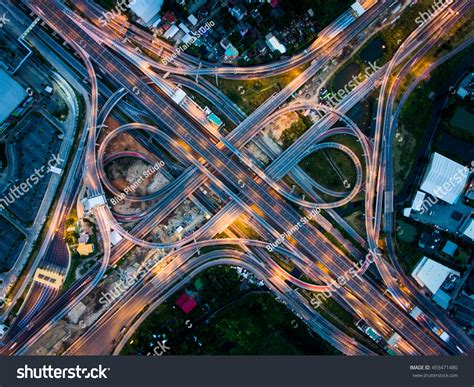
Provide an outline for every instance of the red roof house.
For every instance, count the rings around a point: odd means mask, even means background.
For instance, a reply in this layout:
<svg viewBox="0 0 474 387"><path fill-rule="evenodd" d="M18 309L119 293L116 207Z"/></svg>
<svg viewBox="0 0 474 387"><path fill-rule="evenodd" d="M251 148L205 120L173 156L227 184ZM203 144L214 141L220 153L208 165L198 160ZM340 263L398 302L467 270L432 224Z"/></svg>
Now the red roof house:
<svg viewBox="0 0 474 387"><path fill-rule="evenodd" d="M191 297L185 293L184 293L176 300L175 304L186 314L188 314L197 306L197 302Z"/></svg>

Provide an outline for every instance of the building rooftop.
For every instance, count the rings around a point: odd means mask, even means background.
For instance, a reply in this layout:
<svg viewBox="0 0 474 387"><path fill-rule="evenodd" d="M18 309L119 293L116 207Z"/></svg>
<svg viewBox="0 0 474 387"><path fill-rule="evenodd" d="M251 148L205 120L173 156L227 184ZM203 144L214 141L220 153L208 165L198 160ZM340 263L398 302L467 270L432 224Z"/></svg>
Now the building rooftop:
<svg viewBox="0 0 474 387"><path fill-rule="evenodd" d="M111 234L110 235L110 240L112 245L114 246L124 238L115 230L112 230Z"/></svg>
<svg viewBox="0 0 474 387"><path fill-rule="evenodd" d="M79 237L78 240L79 243L87 243L89 240L89 234L88 234L85 232L81 232Z"/></svg>
<svg viewBox="0 0 474 387"><path fill-rule="evenodd" d="M198 19L192 14L191 13L188 17L188 21L194 26L196 26L198 22Z"/></svg>
<svg viewBox="0 0 474 387"><path fill-rule="evenodd" d="M107 201L104 195L99 195L94 197L88 198L84 198L83 201L85 211L89 211L96 207L107 204Z"/></svg>
<svg viewBox="0 0 474 387"><path fill-rule="evenodd" d="M179 88L177 88L172 96L172 100L177 104L179 104L184 100L187 95L185 91Z"/></svg>
<svg viewBox="0 0 474 387"><path fill-rule="evenodd" d="M130 3L130 7L133 12L146 24L148 24L153 21L158 12L160 11L164 1L162 0L154 0L152 1L148 0L142 1L138 1Z"/></svg>
<svg viewBox="0 0 474 387"><path fill-rule="evenodd" d="M415 319L419 317L422 314L422 310L418 307L416 305L410 313L410 317L411 316Z"/></svg>
<svg viewBox="0 0 474 387"><path fill-rule="evenodd" d="M86 256L94 252L94 246L93 244L79 243L77 248L77 252L82 256Z"/></svg>
<svg viewBox="0 0 474 387"><path fill-rule="evenodd" d="M428 169L420 188L423 191L439 199L451 204L455 203L462 194L464 188L469 177L469 169L466 167L438 153L433 153Z"/></svg>
<svg viewBox="0 0 474 387"><path fill-rule="evenodd" d="M184 23L180 23L179 26L179 28L185 32L187 34L189 34L191 32L187 25Z"/></svg>
<svg viewBox="0 0 474 387"><path fill-rule="evenodd" d="M186 314L189 314L197 305L196 301L186 293L184 293L176 300L175 304Z"/></svg>
<svg viewBox="0 0 474 387"><path fill-rule="evenodd" d="M26 98L27 94L25 90L4 70L0 68L0 124L4 122L10 115L22 102Z"/></svg>
<svg viewBox="0 0 474 387"><path fill-rule="evenodd" d="M426 195L425 193L421 191L417 191L416 195L413 201L412 208L412 209L416 211L420 211L422 209L424 201Z"/></svg>
<svg viewBox="0 0 474 387"><path fill-rule="evenodd" d="M266 37L266 41L268 46L269 46L272 51L278 51L283 54L286 52L286 49L284 45L280 43L278 39L272 34L268 34Z"/></svg>
<svg viewBox="0 0 474 387"><path fill-rule="evenodd" d="M437 292L446 279L451 273L459 275L459 273L433 260L426 257L423 257L412 272L411 276L417 281L420 286L425 287L433 294Z"/></svg>
<svg viewBox="0 0 474 387"><path fill-rule="evenodd" d="M242 5L238 4L233 7L234 8L229 9L230 12L232 16L233 16L239 21L241 21L247 13L246 9Z"/></svg>
<svg viewBox="0 0 474 387"><path fill-rule="evenodd" d="M458 89L457 94L461 99L463 99L467 96L472 94L474 91L474 73L471 73L465 77L461 83Z"/></svg>
<svg viewBox="0 0 474 387"><path fill-rule="evenodd" d="M218 127L221 127L223 123L217 115L213 113L211 113L208 117L209 120Z"/></svg>
<svg viewBox="0 0 474 387"><path fill-rule="evenodd" d="M433 297L433 301L439 305L439 306L445 310L447 309L451 300L451 296L442 290L440 289L435 293Z"/></svg>
<svg viewBox="0 0 474 387"><path fill-rule="evenodd" d="M467 223L467 225L462 232L463 232L463 235L472 240L474 240L474 219L470 219Z"/></svg>
<svg viewBox="0 0 474 387"><path fill-rule="evenodd" d="M224 58L226 61L233 60L237 58L239 54L239 52L231 43L226 49L225 54L225 58Z"/></svg>
<svg viewBox="0 0 474 387"><path fill-rule="evenodd" d="M458 247L456 243L453 242L448 240L442 250L442 252L450 256L453 256L456 251Z"/></svg>
<svg viewBox="0 0 474 387"><path fill-rule="evenodd" d="M387 342L388 344L392 346L396 346L401 339L401 337L398 333L394 333L389 339Z"/></svg>
<svg viewBox="0 0 474 387"><path fill-rule="evenodd" d="M179 30L179 28L174 24L173 23L163 35L164 38L167 39L173 38L177 33Z"/></svg>
<svg viewBox="0 0 474 387"><path fill-rule="evenodd" d="M356 15L359 16L360 16L365 13L366 10L364 8L359 2L354 2L356 3L352 4L351 8Z"/></svg>

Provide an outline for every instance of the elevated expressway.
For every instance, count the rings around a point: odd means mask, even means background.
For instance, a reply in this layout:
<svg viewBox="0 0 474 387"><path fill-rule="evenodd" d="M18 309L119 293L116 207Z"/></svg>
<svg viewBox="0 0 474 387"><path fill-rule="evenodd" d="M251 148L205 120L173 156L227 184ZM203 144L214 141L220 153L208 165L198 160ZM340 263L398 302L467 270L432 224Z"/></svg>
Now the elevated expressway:
<svg viewBox="0 0 474 387"><path fill-rule="evenodd" d="M179 112L172 108L158 95L152 92L138 79L117 63L120 70L112 72L122 85L128 84L129 90L140 91L140 98L149 109L151 113L160 111L161 113L158 119L169 128L173 128L188 145L206 160L230 187L239 190L241 194L258 204L263 213L272 212L272 219L265 220L288 229L300 219L293 211L282 206L278 198L271 196L246 175L245 171L231 160L226 158L208 139L202 137L194 126L189 124ZM384 305L380 304L374 310L381 310L385 305L384 317L392 314L391 323L395 321L398 329L405 324L411 325L409 330L404 330L403 335L411 336L409 340L425 353L444 352L434 342L427 346L424 340L419 340L416 334L425 335L419 331L414 323L403 315L394 317L400 313L384 300ZM350 268L349 263L332 251L321 251L323 257L326 252L332 259L325 259L324 263L334 273L342 273ZM308 246L318 246L317 242L307 234L312 227L308 227L299 232L297 246L308 254ZM367 302L377 302L377 291L367 293L359 284L357 280L353 280L348 284L352 291L360 296L363 292ZM246 191L241 191L236 183L241 180L245 183ZM107 53L102 51L100 58L104 59ZM238 195L232 194L233 199L239 201ZM107 61L109 68L111 62ZM92 44L88 52L93 48Z"/></svg>
<svg viewBox="0 0 474 387"><path fill-rule="evenodd" d="M108 55L105 51L99 53L94 45L69 30L71 37L78 38L77 42L84 42L84 47L88 46L87 50L98 63L105 59L104 66L113 71L114 77L130 91L140 91L140 99L144 99L151 113L161 111L161 116L157 117L166 127L176 129L184 143L183 147L189 146L207 161L219 178L209 173L201 163L194 160L196 167L217 185L227 190L233 200L239 204L258 219L261 225L275 235L275 228L289 229L299 218L292 209L287 209L281 201L258 186L250 176L222 152L223 146L215 147L214 143L202 136L197 128L190 123L177 111L167 104L167 100L152 91L118 62L112 64L113 59L103 57ZM414 323L398 312L386 299L382 301L376 289L372 289L370 285L358 278L350 281L348 287L352 293L364 298L372 304L387 321L405 336L421 351L430 351L425 353L444 353L435 342L425 345L431 341ZM321 254L318 258L323 258L324 264L335 274L342 274L351 268L350 264L335 252L331 250L324 250L325 246L318 243L308 232L319 234L313 227L298 232L295 244L298 250L310 256L316 252L307 249L310 245ZM91 155L88 159L86 172L90 176L87 182L91 194L100 194L99 182L93 176L94 171L90 162L94 159ZM104 207L96 208L96 217L103 218L105 223L101 227L101 231L109 232L107 228L115 225ZM240 195L259 206L267 220L258 215L241 199ZM48 21L55 20L56 26L63 24L62 28L55 28L60 31L67 30L62 22L56 18L48 9ZM245 192L239 189L235 181L243 181L246 188ZM305 256L301 257L307 265L312 263ZM149 243L141 241L137 243L151 248ZM271 219L267 217L266 213L272 213ZM125 234L126 239L131 237ZM278 211L276 214L272 207Z"/></svg>

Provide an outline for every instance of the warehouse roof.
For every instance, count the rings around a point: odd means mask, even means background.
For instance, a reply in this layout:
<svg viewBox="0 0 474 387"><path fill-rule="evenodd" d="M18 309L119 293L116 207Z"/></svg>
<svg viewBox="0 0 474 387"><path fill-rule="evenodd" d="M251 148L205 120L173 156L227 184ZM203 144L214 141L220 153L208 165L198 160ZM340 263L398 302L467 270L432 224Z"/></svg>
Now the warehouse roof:
<svg viewBox="0 0 474 387"><path fill-rule="evenodd" d="M416 211L420 211L422 209L424 202L425 196L427 195L423 192L419 191L417 191L416 195L413 201L412 208L412 209Z"/></svg>
<svg viewBox="0 0 474 387"><path fill-rule="evenodd" d="M423 191L448 203L452 204L456 202L461 195L469 177L469 169L466 167L438 153L433 153L430 162L428 171L425 176L420 188Z"/></svg>
<svg viewBox="0 0 474 387"><path fill-rule="evenodd" d="M474 240L474 219L471 219L464 230L463 231L463 235L471 239L472 240Z"/></svg>
<svg viewBox="0 0 474 387"><path fill-rule="evenodd" d="M0 124L4 122L10 115L27 96L26 92L7 72L0 68Z"/></svg>
<svg viewBox="0 0 474 387"><path fill-rule="evenodd" d="M163 0L158 0L152 1L148 0L142 1L137 1L133 3L130 3L131 10L147 24L151 22L157 13L160 11L163 4Z"/></svg>
<svg viewBox="0 0 474 387"><path fill-rule="evenodd" d="M423 257L417 265L413 271L411 275L421 286L426 287L433 295L437 292L443 283L446 279L451 273L459 275L459 273L433 260L426 257Z"/></svg>

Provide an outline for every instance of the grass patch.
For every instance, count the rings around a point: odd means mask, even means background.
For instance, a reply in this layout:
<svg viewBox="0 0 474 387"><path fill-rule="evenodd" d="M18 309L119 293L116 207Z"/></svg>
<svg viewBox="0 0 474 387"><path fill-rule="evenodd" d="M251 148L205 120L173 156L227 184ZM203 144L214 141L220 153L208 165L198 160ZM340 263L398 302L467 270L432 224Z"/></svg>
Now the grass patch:
<svg viewBox="0 0 474 387"><path fill-rule="evenodd" d="M384 53L380 58L376 60L377 65L381 66L386 63L391 59L402 43L419 25L416 21L421 12L425 12L433 6L434 0L418 0L416 3L406 8L399 18L394 24L382 29L368 41L352 56L350 60L341 66L328 83L328 89L334 88L334 79L349 66L356 64L363 69L367 66L361 55L373 42L379 39L384 42Z"/></svg>
<svg viewBox="0 0 474 387"><path fill-rule="evenodd" d="M336 302L333 298L328 298L324 300L322 305L323 315L325 314L327 318L333 321L333 322L348 328L356 329L353 316Z"/></svg>
<svg viewBox="0 0 474 387"><path fill-rule="evenodd" d="M68 273L65 280L63 284L62 291L66 291L72 284L75 280L75 272L81 262L81 258L77 251L69 249L71 257L71 261Z"/></svg>
<svg viewBox="0 0 474 387"><path fill-rule="evenodd" d="M169 355L289 355L316 354L334 355L339 353L311 331L282 304L275 301L274 296L257 289L246 282L242 282L236 271L228 267L214 267L199 275L188 287L188 291L198 292L193 285L199 277L203 286L196 297L199 305L190 314L186 315L171 303L183 292L180 291L167 302L156 309L146 320L135 334L130 344L125 347L121 354L146 354L152 352L157 340L167 339L166 345L170 347ZM192 328L188 328L187 319L192 323Z"/></svg>
<svg viewBox="0 0 474 387"><path fill-rule="evenodd" d="M366 235L366 231L365 222L364 212L360 210L358 210L345 217L344 218L349 225L361 236L363 237Z"/></svg>
<svg viewBox="0 0 474 387"><path fill-rule="evenodd" d="M326 149L312 154L301 161L299 165L316 181L326 187L333 190L342 191L347 190L342 182L346 181L352 187L354 186L356 179L356 171L350 157L344 153L336 149Z"/></svg>
<svg viewBox="0 0 474 387"><path fill-rule="evenodd" d="M418 241L421 235L420 231L415 226L398 219L397 221L396 245L400 254L399 255L401 259L401 263L404 268L406 273L411 273L418 262L424 255L418 246Z"/></svg>
<svg viewBox="0 0 474 387"><path fill-rule="evenodd" d="M412 169L414 161L413 160L416 156L418 149L418 142L421 141L421 133L412 133L409 123L405 121L407 126L406 127L402 120L398 129L398 136L395 140L394 145L394 191L396 195L403 189L405 182L409 175Z"/></svg>
<svg viewBox="0 0 474 387"><path fill-rule="evenodd" d="M398 20L391 26L382 30L376 37L380 37L386 44L386 52L381 61L384 63L388 61L394 54L402 43L419 25L416 21L420 14L420 12L426 12L427 10L431 10L434 2L433 0L418 0L416 4L413 4L406 8Z"/></svg>
<svg viewBox="0 0 474 387"><path fill-rule="evenodd" d="M313 153L302 160L299 165L316 181L325 187L334 190L343 192L349 190L355 185L356 179L356 169L350 157L340 150L330 148L325 150L320 151ZM352 136L338 135L329 138L328 141L335 142L342 144L353 150L360 160L363 160L361 147ZM345 179L350 186L347 187L343 184Z"/></svg>
<svg viewBox="0 0 474 387"><path fill-rule="evenodd" d="M285 129L281 137L282 144L284 149L287 149L292 144L313 125L313 123L310 117L299 114L299 119L291 124L289 128Z"/></svg>
<svg viewBox="0 0 474 387"><path fill-rule="evenodd" d="M471 256L471 252L468 247L460 246L459 247L455 254L454 253L454 258L456 261L456 263L463 266L468 264L470 256Z"/></svg>
<svg viewBox="0 0 474 387"><path fill-rule="evenodd" d="M303 65L286 73L272 77L253 80L237 80L225 79L219 80L218 87L234 102L239 105L246 114L250 114L252 112L268 99L271 95L281 90L306 69L307 65ZM214 82L214 79L210 78L209 80Z"/></svg>
<svg viewBox="0 0 474 387"><path fill-rule="evenodd" d="M399 237L399 241L400 240L406 243L411 243L415 242L418 235L418 231L417 231L416 227L400 219L398 220L397 221L397 233Z"/></svg>

